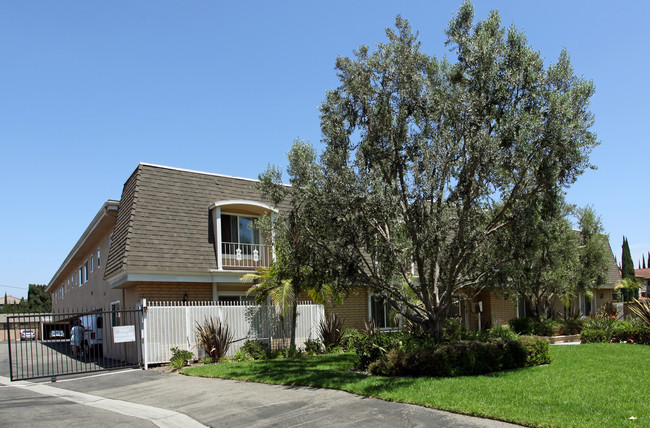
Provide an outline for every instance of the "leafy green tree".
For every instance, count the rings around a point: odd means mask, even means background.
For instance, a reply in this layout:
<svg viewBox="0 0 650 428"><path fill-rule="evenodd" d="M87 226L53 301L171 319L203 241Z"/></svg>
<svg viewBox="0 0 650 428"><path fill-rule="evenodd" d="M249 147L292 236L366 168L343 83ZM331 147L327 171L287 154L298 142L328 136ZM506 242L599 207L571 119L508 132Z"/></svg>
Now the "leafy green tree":
<svg viewBox="0 0 650 428"><path fill-rule="evenodd" d="M50 294L45 291L46 285L42 285L30 284L28 289L28 293L27 306L29 312L42 313L47 313L51 311L51 298Z"/></svg>
<svg viewBox="0 0 650 428"><path fill-rule="evenodd" d="M466 2L449 24L447 44L456 55L456 63L424 54L407 21L398 16L395 30L387 29L388 42L371 51L362 45L352 58L337 58L336 67L341 86L329 92L321 107L321 127L325 150L321 158L322 170L304 182L314 216L304 227L304 236L311 241L313 252L321 253L350 285L366 286L385 298L400 314L438 337L455 297L479 286L495 261L486 257L501 231L532 203L543 199L555 205L557 192L573 183L589 164L588 155L597 142L590 128L594 120L588 104L594 90L591 82L575 76L566 51L562 51L556 63L545 68L542 56L528 45L524 34L513 27L503 29L498 13L492 11L487 20L474 22L473 6Z"/></svg>
<svg viewBox="0 0 650 428"><path fill-rule="evenodd" d="M272 218L267 216L260 221L259 226L268 236L273 237L275 260L269 269L261 269L257 273L245 275L242 280L255 282L249 293L256 295L256 302L263 303L268 296L273 303L281 307L282 316L291 315L291 346L295 346L295 333L298 297L303 293L319 304L329 300L339 301L340 297L336 289L336 277L327 272L327 263L322 262L323 254L312 250L307 231L306 220L314 214L313 198L309 197L310 187L321 170L316 159L316 152L310 144L297 139L288 154L289 163L288 172L291 188L283 184L281 171L276 166L269 166L266 171L259 176L260 181L257 187L263 197L271 202L274 207L284 206L286 208Z"/></svg>
<svg viewBox="0 0 650 428"><path fill-rule="evenodd" d="M503 233L495 248L497 253L495 259L502 260L494 266L494 274L486 277L486 286L497 284L511 291L525 301L528 316L538 319L544 317L553 317L553 305L556 300L570 300L575 291L573 287L579 264L579 236L574 232L568 219L569 207L565 205L546 214L537 205L531 204Z"/></svg>

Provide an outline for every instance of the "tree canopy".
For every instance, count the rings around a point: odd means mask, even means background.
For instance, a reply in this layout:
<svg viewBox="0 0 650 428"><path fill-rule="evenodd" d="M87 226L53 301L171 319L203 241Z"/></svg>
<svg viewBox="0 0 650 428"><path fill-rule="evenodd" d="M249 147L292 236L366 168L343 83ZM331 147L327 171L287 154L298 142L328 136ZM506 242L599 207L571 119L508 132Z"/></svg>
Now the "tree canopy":
<svg viewBox="0 0 650 428"><path fill-rule="evenodd" d="M328 92L320 110L324 148L318 168L311 168L292 191L307 214L301 227L301 238L318 257L319 266L352 285L368 287L388 301L402 315L437 335L456 297L481 285L496 261L488 256L511 224L532 206L549 209L560 204L562 192L589 166L588 155L597 142L591 127L593 120L588 101L595 91L592 82L575 76L567 52L563 50L556 62L545 68L542 56L528 45L524 34L515 28L503 29L498 13L492 11L487 20L475 21L472 4L464 3L447 28L447 43L456 58L454 62L426 55L407 21L398 16L395 29L387 29L387 43L378 44L374 51L362 45L352 58L338 57L336 65L340 86Z"/></svg>

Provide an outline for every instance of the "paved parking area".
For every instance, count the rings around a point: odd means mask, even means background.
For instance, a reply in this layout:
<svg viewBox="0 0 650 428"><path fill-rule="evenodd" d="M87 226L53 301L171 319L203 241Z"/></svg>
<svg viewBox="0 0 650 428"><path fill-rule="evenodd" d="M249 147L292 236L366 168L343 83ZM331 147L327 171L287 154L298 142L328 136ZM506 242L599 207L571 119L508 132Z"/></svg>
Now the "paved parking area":
<svg viewBox="0 0 650 428"><path fill-rule="evenodd" d="M102 426L166 426L255 427L385 427L500 427L513 426L501 422L463 416L406 404L394 403L355 395L340 391L301 387L279 386L215 379L207 379L183 376L160 369L146 371L137 369L79 377L59 378L56 383L41 382L34 388L34 382L16 386L0 386L0 426L18 426L12 420L18 413L24 426L62 426L68 423L77 425L82 419L87 424ZM0 343L0 375L8 377L6 370L6 344ZM23 410L16 413L16 405ZM56 412L57 419L50 417Z"/></svg>

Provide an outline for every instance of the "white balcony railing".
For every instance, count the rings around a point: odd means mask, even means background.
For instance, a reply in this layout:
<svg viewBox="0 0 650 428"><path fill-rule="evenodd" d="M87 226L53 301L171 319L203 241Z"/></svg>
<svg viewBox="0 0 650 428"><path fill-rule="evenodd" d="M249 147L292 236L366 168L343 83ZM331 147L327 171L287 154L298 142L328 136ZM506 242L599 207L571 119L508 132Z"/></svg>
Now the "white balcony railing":
<svg viewBox="0 0 650 428"><path fill-rule="evenodd" d="M232 243L230 242L222 242L222 265L224 269L232 268L245 269L254 269L260 267L268 267L272 260L272 247L269 245Z"/></svg>

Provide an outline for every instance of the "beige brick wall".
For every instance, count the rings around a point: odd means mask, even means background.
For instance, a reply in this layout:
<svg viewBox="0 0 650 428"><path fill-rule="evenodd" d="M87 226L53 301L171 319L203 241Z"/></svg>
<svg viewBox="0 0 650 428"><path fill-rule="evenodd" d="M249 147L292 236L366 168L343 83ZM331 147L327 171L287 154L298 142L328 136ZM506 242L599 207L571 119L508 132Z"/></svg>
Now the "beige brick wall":
<svg viewBox="0 0 650 428"><path fill-rule="evenodd" d="M517 317L516 301L498 292L490 292L490 307L491 311L489 319L492 327L501 326L507 326L510 320Z"/></svg>
<svg viewBox="0 0 650 428"><path fill-rule="evenodd" d="M326 306L326 312L330 311L337 314L343 319L344 327L347 328L355 328L361 330L365 329L365 322L369 319L368 306L368 291L364 288L351 291L348 295L344 297L342 304L331 304Z"/></svg>
<svg viewBox="0 0 650 428"><path fill-rule="evenodd" d="M183 301L184 295L187 292L187 301L212 301L212 283L171 283L145 282L136 284L136 294L138 300L146 299L149 301L164 301L168 302L173 301Z"/></svg>

